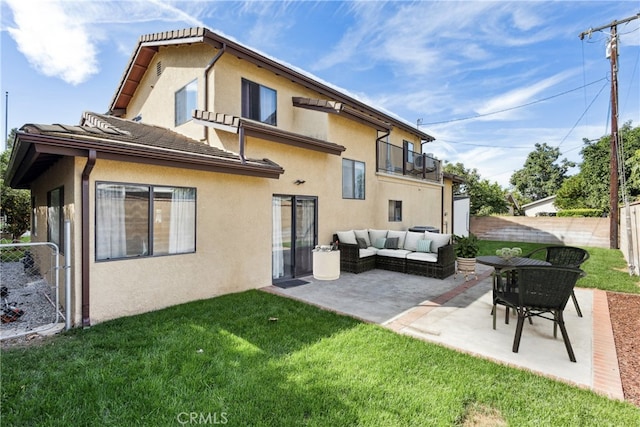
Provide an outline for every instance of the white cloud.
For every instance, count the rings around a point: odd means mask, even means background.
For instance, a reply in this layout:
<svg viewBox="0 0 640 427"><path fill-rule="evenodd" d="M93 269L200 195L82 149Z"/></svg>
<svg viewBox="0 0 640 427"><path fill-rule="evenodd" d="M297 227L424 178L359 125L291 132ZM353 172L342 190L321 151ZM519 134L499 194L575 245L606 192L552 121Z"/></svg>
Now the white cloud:
<svg viewBox="0 0 640 427"><path fill-rule="evenodd" d="M533 101L535 97L545 90L550 88L575 75L575 71L569 70L561 72L532 84L517 88L500 95L492 98L483 103L483 105L476 110L480 114L485 114L499 111L523 105Z"/></svg>
<svg viewBox="0 0 640 427"><path fill-rule="evenodd" d="M14 16L15 27L9 27L8 32L16 42L19 50L23 53L31 65L45 75L58 77L68 83L75 85L80 84L99 71L98 63L96 58L97 50L84 25L66 14L59 2L51 1L41 1L7 0Z"/></svg>
<svg viewBox="0 0 640 427"><path fill-rule="evenodd" d="M125 24L135 32L134 39L141 34L139 27L129 25L155 21L172 22L180 22L184 26L205 26L196 16L206 10L201 2L182 3L179 9L169 2L157 0L123 1L8 0L6 1L13 14L13 23L6 24L8 32L15 41L18 49L35 69L46 76L59 78L69 84L76 85L83 83L99 72L98 43L103 40L113 39L117 49L129 55L132 46L124 47L117 40L117 34L107 34L111 29L103 30L100 24Z"/></svg>

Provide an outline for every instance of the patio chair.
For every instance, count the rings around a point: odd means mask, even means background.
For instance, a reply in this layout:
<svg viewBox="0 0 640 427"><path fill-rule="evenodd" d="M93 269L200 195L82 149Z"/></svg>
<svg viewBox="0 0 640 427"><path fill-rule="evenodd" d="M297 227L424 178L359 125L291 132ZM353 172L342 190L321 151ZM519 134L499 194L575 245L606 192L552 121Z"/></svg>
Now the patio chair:
<svg viewBox="0 0 640 427"><path fill-rule="evenodd" d="M530 258L532 257L537 258L544 256L545 261L549 262L552 266L564 266L578 268L589 258L589 254L586 250L577 247L556 245L557 246L548 246L537 249L524 256ZM579 317L583 317L582 313L574 292L572 290L571 297L574 305Z"/></svg>
<svg viewBox="0 0 640 427"><path fill-rule="evenodd" d="M583 271L577 268L553 266L526 266L517 268L503 270L508 276L511 271L517 275L517 291L506 285L502 276L497 276L497 283L494 287L494 304L500 304L513 309L517 312L518 320L512 348L512 352L518 352L525 319L530 319L535 316L554 321L554 338L557 337L557 327L560 328L569 357L572 362L577 362L564 323L563 312L577 280L583 275ZM495 330L495 312L494 308L493 321Z"/></svg>

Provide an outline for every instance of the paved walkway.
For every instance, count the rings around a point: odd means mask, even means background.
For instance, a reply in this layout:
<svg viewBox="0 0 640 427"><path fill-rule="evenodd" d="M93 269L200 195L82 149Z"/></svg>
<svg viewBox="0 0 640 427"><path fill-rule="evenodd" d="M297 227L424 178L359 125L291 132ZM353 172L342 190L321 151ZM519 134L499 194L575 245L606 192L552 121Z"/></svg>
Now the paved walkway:
<svg viewBox="0 0 640 427"><path fill-rule="evenodd" d="M534 324L525 323L519 353L511 352L517 317L513 316L508 324L504 324L504 307L499 307L496 331L492 327L491 267L478 265L478 278L466 281L460 276L439 280L381 270L374 270L359 274L343 273L337 281L320 281L310 277L301 278L310 283L286 289L270 286L262 290L293 298L369 322L379 324L394 331L432 342L479 357L537 373L578 386L588 388L614 399L624 399L605 291L577 288L575 291L584 317L578 317L570 300L564 314L569 336L578 362L570 362L560 334L554 340L552 322L542 319L534 319Z"/></svg>

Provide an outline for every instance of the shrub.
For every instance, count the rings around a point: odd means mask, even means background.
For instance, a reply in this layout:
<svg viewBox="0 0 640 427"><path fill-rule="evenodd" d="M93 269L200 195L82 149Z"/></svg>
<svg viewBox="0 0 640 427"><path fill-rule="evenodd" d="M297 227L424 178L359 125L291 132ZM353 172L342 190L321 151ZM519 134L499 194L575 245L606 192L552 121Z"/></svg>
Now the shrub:
<svg viewBox="0 0 640 427"><path fill-rule="evenodd" d="M568 209L559 211L557 214L558 217L602 217L605 212L601 209L592 209L584 208L582 209Z"/></svg>

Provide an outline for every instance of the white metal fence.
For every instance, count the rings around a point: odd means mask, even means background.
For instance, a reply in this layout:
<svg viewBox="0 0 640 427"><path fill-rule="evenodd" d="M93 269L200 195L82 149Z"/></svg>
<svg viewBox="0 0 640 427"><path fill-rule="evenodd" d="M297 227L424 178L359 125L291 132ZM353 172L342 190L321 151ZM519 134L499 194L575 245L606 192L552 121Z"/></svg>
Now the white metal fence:
<svg viewBox="0 0 640 427"><path fill-rule="evenodd" d="M12 244L0 244L0 285L1 289L0 304L0 316L2 320L0 327L0 340L18 337L32 333L43 333L55 328L61 329L60 323L66 321L61 309L60 300L60 280L61 272L59 248L54 243L14 243Z"/></svg>
<svg viewBox="0 0 640 427"><path fill-rule="evenodd" d="M628 263L630 274L640 275L640 203L635 203L628 206L625 206L620 209L620 228L619 232L620 236L620 248L624 256Z"/></svg>

